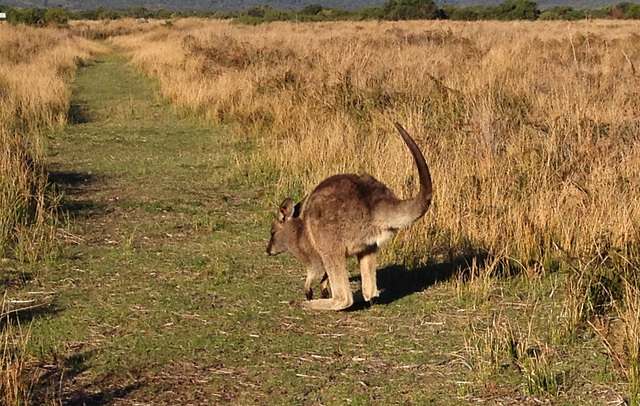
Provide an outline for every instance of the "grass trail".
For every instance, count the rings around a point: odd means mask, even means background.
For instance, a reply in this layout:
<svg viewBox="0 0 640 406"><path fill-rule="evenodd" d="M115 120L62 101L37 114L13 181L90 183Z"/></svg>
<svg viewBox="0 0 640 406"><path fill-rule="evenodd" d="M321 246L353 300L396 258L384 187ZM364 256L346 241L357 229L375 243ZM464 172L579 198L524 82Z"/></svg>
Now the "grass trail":
<svg viewBox="0 0 640 406"><path fill-rule="evenodd" d="M52 306L33 319L31 348L42 364L33 368L41 375L41 387L35 389L42 403L83 404L209 404L268 405L467 404L473 399L506 404L538 404L539 399L522 394L523 378L518 368L506 365L498 380L485 381L483 375L472 372L464 350L469 325L491 324L493 310L463 304L450 284L433 284L437 266L414 270L383 266L378 275L382 301L371 309L334 313L308 313L289 305L290 300L303 300L303 269L290 257L267 258L264 253L271 215L261 195L269 192L269 185L248 180L244 165L251 153L251 142L178 112L158 95L157 84L128 66L126 59L114 53L80 70L71 109L73 124L51 137L50 155L51 178L65 188L70 219L61 261L39 279L41 291L54 292ZM582 397L584 383L596 381L605 356L597 355L577 373L575 365L583 363L582 358L570 358L561 370L575 382L571 387L581 405L608 398L608 385L596 384L600 392L590 400ZM529 317L526 306L505 309ZM502 302L517 301L502 291ZM585 353L594 354L594 349L585 343Z"/></svg>
<svg viewBox="0 0 640 406"><path fill-rule="evenodd" d="M368 399L402 393L408 379L425 389L435 386L427 365L446 363L449 357L433 350L427 338L438 330L426 327L427 337L415 338L412 330L420 325L407 326L401 307L391 312L383 306L368 312L310 315L289 306L290 299L303 299L303 271L291 258L267 259L264 252L270 215L259 201L261 190L245 183L242 163L251 152L248 143L190 117L182 116L156 94L156 84L129 67L123 58L111 55L80 71L71 110L74 124L54 136L51 148L52 179L66 187L71 223L63 264L43 281L47 289L57 293L52 313L36 321L33 336L43 354L56 354L52 362L65 383L59 395L65 403L145 402L160 403L228 401L239 404L327 403L342 404L348 399ZM410 369L424 369L420 374L409 373Z"/></svg>

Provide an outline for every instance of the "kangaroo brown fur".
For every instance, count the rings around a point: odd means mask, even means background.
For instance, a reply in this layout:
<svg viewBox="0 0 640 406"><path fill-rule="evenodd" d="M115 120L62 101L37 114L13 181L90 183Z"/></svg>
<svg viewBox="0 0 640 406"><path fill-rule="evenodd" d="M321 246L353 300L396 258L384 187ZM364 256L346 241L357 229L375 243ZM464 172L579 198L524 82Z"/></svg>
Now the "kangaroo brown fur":
<svg viewBox="0 0 640 406"><path fill-rule="evenodd" d="M345 257L355 255L359 261L362 285L362 293L365 300L372 302L379 294L376 283L376 253L379 246L394 235L396 231L409 226L424 215L430 205L432 197L432 183L430 173L422 153L412 138L400 124L394 123L412 154L418 169L420 189L416 197L402 201L386 186L368 174L343 174L331 176L320 183L306 199L296 205L291 198L283 200L271 229L271 237L267 249L269 256L291 251L306 267L307 273L305 292L308 300L303 306L310 309L325 310L340 310L350 307L353 303L348 271L345 266ZM321 277L322 299L312 299L312 282ZM330 299L327 284L330 284L332 296Z"/></svg>

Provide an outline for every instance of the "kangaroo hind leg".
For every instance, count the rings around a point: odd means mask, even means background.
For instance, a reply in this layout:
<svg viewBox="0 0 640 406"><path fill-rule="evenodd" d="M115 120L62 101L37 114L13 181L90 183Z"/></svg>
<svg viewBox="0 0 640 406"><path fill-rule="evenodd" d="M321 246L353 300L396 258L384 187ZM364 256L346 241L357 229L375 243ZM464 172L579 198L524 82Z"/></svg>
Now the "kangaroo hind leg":
<svg viewBox="0 0 640 406"><path fill-rule="evenodd" d="M349 274L345 266L344 259L339 256L326 256L323 260L328 276L328 282L331 286L332 297L308 301L303 304L303 307L314 310L342 310L350 307L353 303L353 297L349 281Z"/></svg>

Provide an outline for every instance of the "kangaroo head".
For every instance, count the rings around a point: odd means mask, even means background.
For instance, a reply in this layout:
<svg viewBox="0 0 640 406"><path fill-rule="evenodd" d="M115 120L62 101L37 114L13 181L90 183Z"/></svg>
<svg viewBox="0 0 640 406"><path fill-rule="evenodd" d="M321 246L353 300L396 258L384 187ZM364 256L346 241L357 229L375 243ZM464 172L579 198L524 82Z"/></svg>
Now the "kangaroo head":
<svg viewBox="0 0 640 406"><path fill-rule="evenodd" d="M281 204L271 228L271 237L267 249L267 253L270 255L277 255L289 251L291 242L294 237L293 234L292 220L294 216L296 206L293 200L287 197Z"/></svg>

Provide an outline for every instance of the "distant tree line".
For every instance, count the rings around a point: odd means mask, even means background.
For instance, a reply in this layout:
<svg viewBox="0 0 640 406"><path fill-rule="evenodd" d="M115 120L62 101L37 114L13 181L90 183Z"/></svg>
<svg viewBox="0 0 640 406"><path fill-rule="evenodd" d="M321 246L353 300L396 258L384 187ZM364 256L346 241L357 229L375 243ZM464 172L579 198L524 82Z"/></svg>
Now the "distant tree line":
<svg viewBox="0 0 640 406"><path fill-rule="evenodd" d="M576 10L569 6L560 6L541 11L534 0L507 0L497 6L458 7L447 5L440 9L433 0L390 0L380 7L369 7L353 11L337 8L325 8L318 4L312 4L296 11L284 10L258 4L245 11L221 12L178 12L162 9L151 9L143 7L135 7L127 9L111 10L100 7L94 10L76 11L69 11L63 8L36 8L16 9L0 5L0 12L7 13L7 21L13 24L46 25L65 25L70 20L86 19L91 20L113 20L123 18L156 19L167 19L193 16L222 19L232 19L235 23L254 24L275 21L295 21L300 22L350 20L401 20L424 19L479 20L577 20L589 18L596 19L640 19L640 4L625 2L598 9L584 10Z"/></svg>
<svg viewBox="0 0 640 406"><path fill-rule="evenodd" d="M542 11L538 9L538 4L530 0L507 0L499 5L492 7L479 6L473 7L464 7L444 6L442 12L448 20L537 20L566 20L595 19L640 19L640 4L626 2L597 9L577 10L569 6L558 6Z"/></svg>

